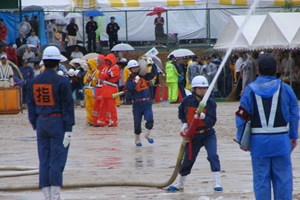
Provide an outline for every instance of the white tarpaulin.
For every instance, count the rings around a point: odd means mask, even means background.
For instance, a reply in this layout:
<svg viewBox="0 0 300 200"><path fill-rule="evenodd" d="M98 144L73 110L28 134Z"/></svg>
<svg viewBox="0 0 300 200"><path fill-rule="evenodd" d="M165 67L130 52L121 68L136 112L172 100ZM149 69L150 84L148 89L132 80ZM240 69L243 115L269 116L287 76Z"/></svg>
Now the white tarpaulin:
<svg viewBox="0 0 300 200"><path fill-rule="evenodd" d="M233 49L241 50L242 49L254 50L267 49L285 49L300 48L300 34L299 30L300 24L300 13L270 13L265 16L260 16L261 18L260 20L258 16L251 16L244 28ZM226 26L226 27L218 39L214 49L223 50L229 48L233 39L241 25L241 21L237 20L237 18L245 18L245 16L238 16L240 17L233 16ZM256 17L257 23L254 23Z"/></svg>

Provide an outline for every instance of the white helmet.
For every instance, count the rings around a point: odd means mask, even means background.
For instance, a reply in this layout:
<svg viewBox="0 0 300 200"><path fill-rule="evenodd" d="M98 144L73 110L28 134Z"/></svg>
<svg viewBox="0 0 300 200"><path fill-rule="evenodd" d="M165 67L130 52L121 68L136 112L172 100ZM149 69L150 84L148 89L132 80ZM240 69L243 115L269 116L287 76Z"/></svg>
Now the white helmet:
<svg viewBox="0 0 300 200"><path fill-rule="evenodd" d="M71 70L70 68L68 72L69 76L74 76L75 74L75 70L71 68Z"/></svg>
<svg viewBox="0 0 300 200"><path fill-rule="evenodd" d="M195 76L192 80L191 88L192 86L192 88L199 87L209 87L208 81L207 80L204 76L198 75L199 76Z"/></svg>
<svg viewBox="0 0 300 200"><path fill-rule="evenodd" d="M135 60L130 60L128 63L127 68L128 66L128 69L136 67L139 67L139 63Z"/></svg>
<svg viewBox="0 0 300 200"><path fill-rule="evenodd" d="M56 73L60 76L63 76L65 74L60 70Z"/></svg>
<svg viewBox="0 0 300 200"><path fill-rule="evenodd" d="M44 49L46 50L43 51L43 55L42 59L45 60L56 60L60 61L61 60L61 56L60 52L58 48L54 46L50 46Z"/></svg>

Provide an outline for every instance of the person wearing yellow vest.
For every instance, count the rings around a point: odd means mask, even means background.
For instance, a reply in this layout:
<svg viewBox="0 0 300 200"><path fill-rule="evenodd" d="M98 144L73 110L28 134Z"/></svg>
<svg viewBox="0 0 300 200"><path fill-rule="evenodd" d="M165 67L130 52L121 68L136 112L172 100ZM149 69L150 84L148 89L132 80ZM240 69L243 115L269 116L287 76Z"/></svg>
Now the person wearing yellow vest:
<svg viewBox="0 0 300 200"><path fill-rule="evenodd" d="M130 77L131 73L131 72L128 67L129 66L125 66L123 70L123 80L125 84L125 91L126 89L126 82L129 77ZM125 92L125 104L129 104L133 103L131 101L131 93L127 92L126 94Z"/></svg>
<svg viewBox="0 0 300 200"><path fill-rule="evenodd" d="M172 53L169 57L169 61L166 64L166 82L168 86L168 99L170 103L176 103L178 98L178 76L181 74L179 74L175 65L176 65L176 59L174 55Z"/></svg>

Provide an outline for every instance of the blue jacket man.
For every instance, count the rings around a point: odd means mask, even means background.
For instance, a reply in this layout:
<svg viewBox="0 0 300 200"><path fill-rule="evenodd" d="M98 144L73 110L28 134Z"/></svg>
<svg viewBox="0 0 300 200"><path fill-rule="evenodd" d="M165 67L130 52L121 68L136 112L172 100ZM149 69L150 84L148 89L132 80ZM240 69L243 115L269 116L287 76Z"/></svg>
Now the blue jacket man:
<svg viewBox="0 0 300 200"><path fill-rule="evenodd" d="M240 103L240 107L236 113L236 121L237 133L236 138L239 142L242 136L243 128L246 121L250 119L251 123L251 139L250 148L240 147L245 151L249 150L251 154L253 173L253 186L256 200L268 200L272 199L271 194L271 184L273 187L274 199L292 199L293 183L292 173L291 154L292 150L297 146L299 114L298 101L291 87L275 77L276 71L276 61L273 55L269 54L261 54L258 59L258 64L260 75L254 82L245 87Z"/></svg>

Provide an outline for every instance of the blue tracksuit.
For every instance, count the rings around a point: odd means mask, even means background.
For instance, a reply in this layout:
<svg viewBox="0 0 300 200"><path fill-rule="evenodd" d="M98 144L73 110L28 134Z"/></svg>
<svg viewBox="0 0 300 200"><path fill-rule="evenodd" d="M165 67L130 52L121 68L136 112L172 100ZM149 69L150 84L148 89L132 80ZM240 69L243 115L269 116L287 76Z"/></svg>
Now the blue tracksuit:
<svg viewBox="0 0 300 200"><path fill-rule="evenodd" d="M66 149L63 145L63 141L65 132L71 132L74 124L74 108L70 84L69 85L68 80L58 75L55 70L46 68L44 72L34 78L28 85L28 94L27 99L29 120L37 134L38 152L39 160L40 162L39 187L58 186L62 186L62 175L66 162L69 146Z"/></svg>
<svg viewBox="0 0 300 200"><path fill-rule="evenodd" d="M135 78L135 76L131 76L127 79L126 84L126 89L132 94L133 106L134 128L134 133L139 135L142 132L141 127L142 116L144 115L144 119L146 120L145 128L150 130L153 128L154 122L152 107L152 104L149 98L150 96L148 85L147 81L148 81L154 78L157 74L157 68L155 64L153 64L151 73L147 73L145 76L141 76L139 82L137 83L134 82Z"/></svg>
<svg viewBox="0 0 300 200"><path fill-rule="evenodd" d="M201 148L204 146L207 152L207 158L210 163L210 167L212 172L216 172L220 171L220 164L219 157L217 153L217 140L215 132L214 126L217 120L216 115L216 108L217 106L215 102L212 98L209 98L206 106L203 111L206 115L205 119L201 120L199 122L195 133L191 141L187 144L185 151L184 158L181 165L180 169L179 174L183 176L190 174L191 170ZM184 98L178 109L178 116L182 123L187 123L189 126L194 117L194 114L199 104L199 102L196 98L195 92L194 94L188 96ZM192 152L192 158L190 161L188 157L190 149Z"/></svg>
<svg viewBox="0 0 300 200"><path fill-rule="evenodd" d="M290 139L298 139L298 131L299 111L297 99L291 87L272 76L259 76L254 82L248 85L245 89L241 99L239 112L243 113L244 108L251 117L251 132L252 130L250 149L252 158L253 176L253 183L256 199L261 200L271 200L271 181L273 187L274 195L274 199L292 199L292 167L290 154L292 149ZM245 121L242 115L237 114L236 118L237 134L237 140L240 141Z"/></svg>

